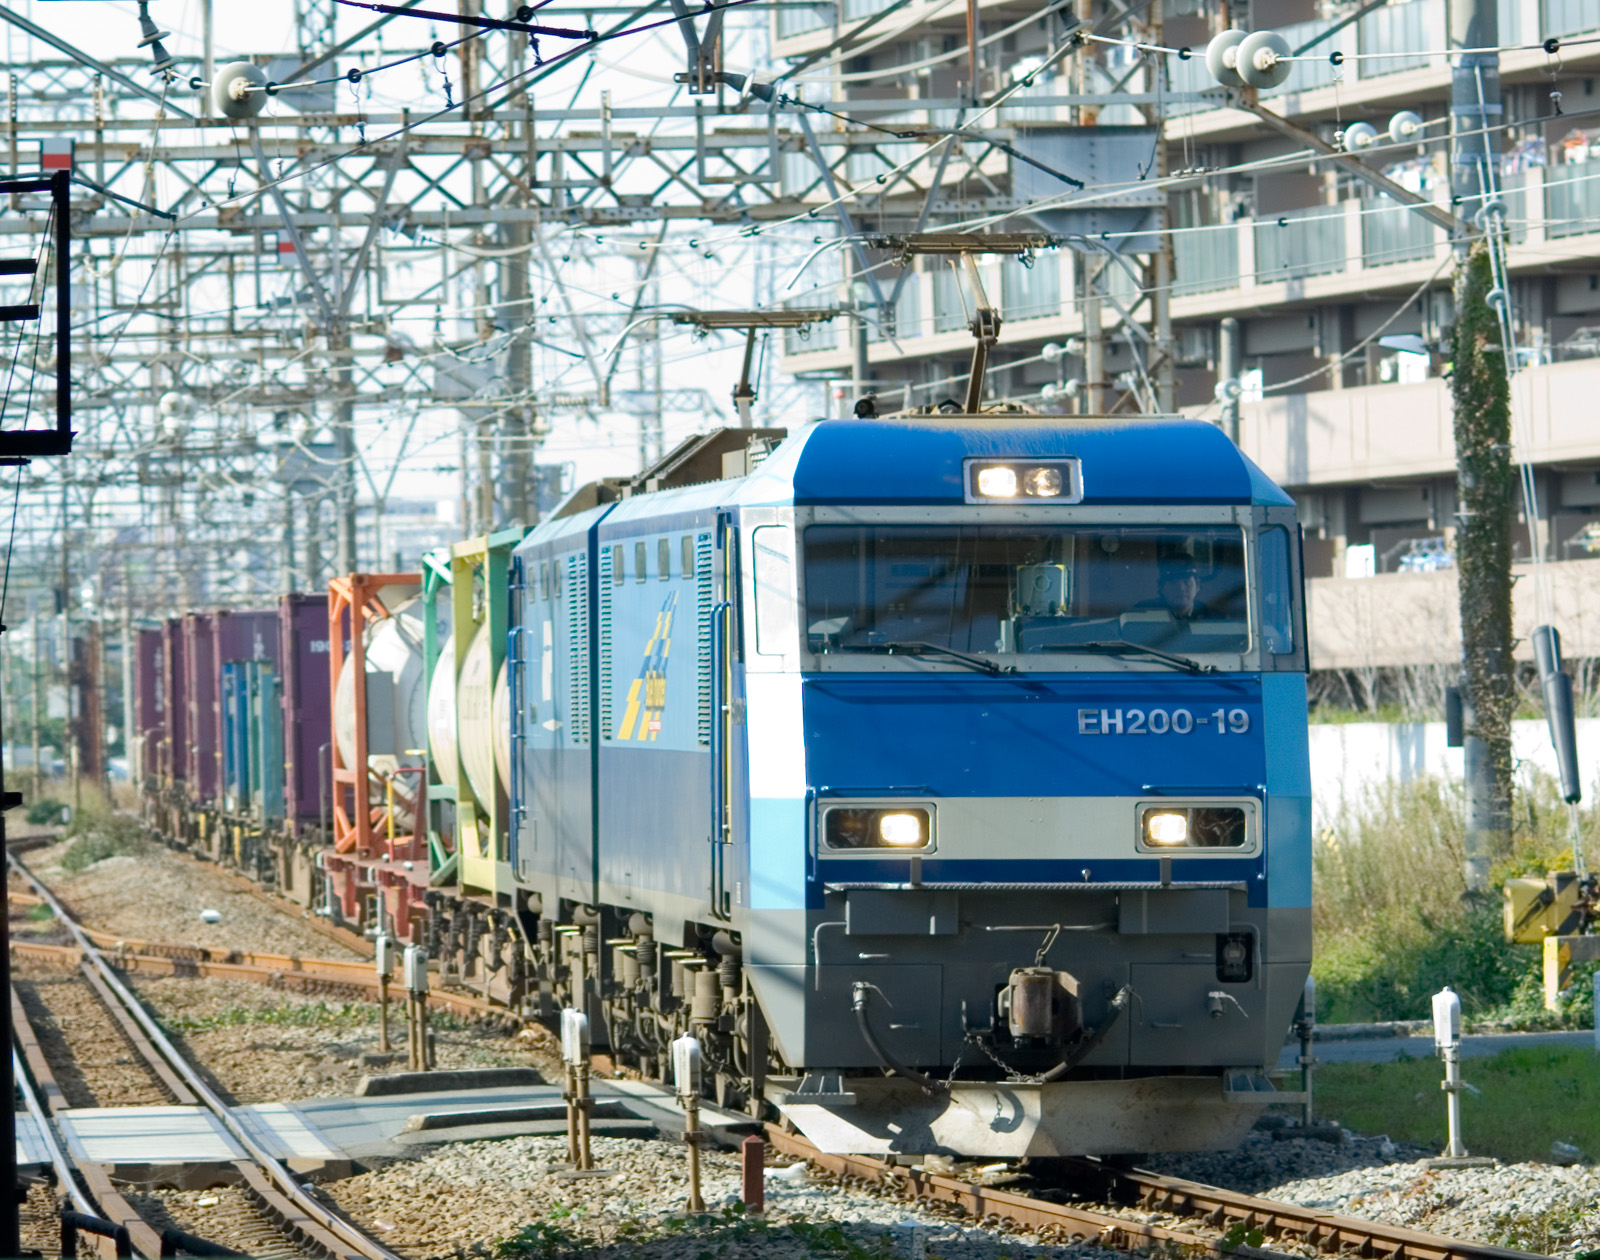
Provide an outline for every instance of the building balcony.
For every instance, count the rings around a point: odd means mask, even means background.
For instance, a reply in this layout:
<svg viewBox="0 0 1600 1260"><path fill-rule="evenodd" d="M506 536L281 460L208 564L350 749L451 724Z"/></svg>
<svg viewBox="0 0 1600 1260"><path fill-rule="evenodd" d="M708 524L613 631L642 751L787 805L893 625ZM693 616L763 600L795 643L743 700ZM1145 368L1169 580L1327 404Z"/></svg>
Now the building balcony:
<svg viewBox="0 0 1600 1260"><path fill-rule="evenodd" d="M1443 231L1412 210L1380 197L1305 208L1265 218L1173 230L1174 284L1171 311L1174 323L1208 323L1227 315L1249 315L1280 308L1307 308L1402 295L1435 280L1446 284L1451 255ZM1506 177L1504 193L1511 240L1507 258L1512 275L1586 270L1600 257L1600 160L1529 169ZM985 266L985 289L1003 310L1002 345L1020 347L1082 333L1075 297L1081 263L1070 251L1041 253L1029 270L1010 260ZM960 353L970 346L963 296L944 269L913 272L902 287L892 331L874 322L869 335L869 361L882 364ZM847 335L840 324L803 339L791 335L785 344L784 371L824 376L848 372L851 360ZM1137 299L1137 287L1120 268L1113 268L1110 296L1127 308ZM834 291L795 304L828 306L838 299Z"/></svg>

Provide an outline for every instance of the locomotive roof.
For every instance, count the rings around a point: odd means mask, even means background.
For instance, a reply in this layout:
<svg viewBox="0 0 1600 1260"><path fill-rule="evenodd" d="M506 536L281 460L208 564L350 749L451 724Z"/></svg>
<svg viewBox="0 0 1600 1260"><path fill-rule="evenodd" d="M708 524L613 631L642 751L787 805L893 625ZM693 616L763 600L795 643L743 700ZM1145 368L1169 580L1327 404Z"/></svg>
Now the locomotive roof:
<svg viewBox="0 0 1600 1260"><path fill-rule="evenodd" d="M751 475L644 494L542 524L529 536L530 547L586 530L599 515L615 528L636 520L661 520L714 507L796 504L929 505L964 503L964 461L973 458L1075 458L1080 462L1083 505L1239 505L1292 506L1293 501L1213 424L1176 417L947 416L943 415L819 421L794 430Z"/></svg>
<svg viewBox="0 0 1600 1260"><path fill-rule="evenodd" d="M1290 506L1293 501L1213 424L1177 417L1079 417L1004 415L996 416L919 416L818 422L790 436L749 479L741 500L749 503L758 488L760 501L791 497L798 504L963 503L965 461L972 458L1076 458L1080 464L1084 504L1250 504ZM785 482L789 493L774 496L776 477Z"/></svg>

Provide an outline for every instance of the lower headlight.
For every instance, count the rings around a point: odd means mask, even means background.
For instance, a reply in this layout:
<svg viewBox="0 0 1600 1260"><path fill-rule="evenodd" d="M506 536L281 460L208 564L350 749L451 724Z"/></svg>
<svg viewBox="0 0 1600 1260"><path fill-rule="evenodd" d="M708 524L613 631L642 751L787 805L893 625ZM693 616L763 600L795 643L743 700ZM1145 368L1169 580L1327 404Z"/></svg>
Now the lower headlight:
<svg viewBox="0 0 1600 1260"><path fill-rule="evenodd" d="M1145 836L1147 843L1154 845L1185 845L1188 840L1188 820L1186 814L1174 812L1151 813L1145 815Z"/></svg>
<svg viewBox="0 0 1600 1260"><path fill-rule="evenodd" d="M923 844L925 840L922 818L916 813L907 812L883 813L878 820L879 836L886 845L901 847L911 847Z"/></svg>
<svg viewBox="0 0 1600 1260"><path fill-rule="evenodd" d="M912 807L837 806L827 810L823 822L823 839L828 849L886 849L909 850L929 847L931 839L931 815L928 809Z"/></svg>
<svg viewBox="0 0 1600 1260"><path fill-rule="evenodd" d="M1245 809L1234 805L1162 805L1143 806L1140 815L1140 840L1143 847L1151 849L1244 849L1250 842L1250 821Z"/></svg>

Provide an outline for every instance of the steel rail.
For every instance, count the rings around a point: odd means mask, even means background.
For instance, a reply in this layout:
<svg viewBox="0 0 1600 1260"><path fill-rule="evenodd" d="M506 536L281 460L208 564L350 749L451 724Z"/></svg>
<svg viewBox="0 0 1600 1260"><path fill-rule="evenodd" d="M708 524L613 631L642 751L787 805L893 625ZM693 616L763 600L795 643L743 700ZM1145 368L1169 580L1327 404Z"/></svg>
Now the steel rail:
<svg viewBox="0 0 1600 1260"><path fill-rule="evenodd" d="M1390 1260L1533 1260L1536 1254L1469 1240L1455 1239L1381 1222L1335 1215L1306 1207L1264 1199L1199 1183L1134 1169L1113 1168L1097 1160L1078 1161L1079 1165L1107 1178L1114 1187L1120 1187L1147 1210L1202 1216L1215 1226L1241 1225L1333 1253L1386 1258Z"/></svg>
<svg viewBox="0 0 1600 1260"><path fill-rule="evenodd" d="M140 975L239 980L304 993L368 1000L381 989L373 965L230 950L244 962L205 957L213 951L197 947L126 941L118 943L128 948L101 947L101 951L123 972ZM429 1000L469 1019L523 1022L511 1010L476 996L430 987ZM84 961L84 952L79 946L57 945L13 939L10 943L13 955L72 966Z"/></svg>
<svg viewBox="0 0 1600 1260"><path fill-rule="evenodd" d="M1453 1239L1379 1222L1342 1217L1308 1208L1248 1196L1197 1183L1134 1170L1116 1169L1094 1159L1069 1162L1105 1180L1110 1189L1136 1190L1138 1207L1198 1219L1211 1229L1228 1230L1235 1226L1313 1247L1328 1254L1384 1260L1545 1260L1533 1254L1469 1240ZM1098 1242L1125 1251L1163 1241L1219 1257L1281 1257L1284 1253L1231 1243L1222 1236L1200 1236L1182 1227L1134 1220L1076 1205L1066 1205L914 1170L865 1155L823 1153L801 1136L768 1124L767 1140L774 1149L801 1158L839 1175L891 1186L906 1196L951 1205L979 1221L1008 1221L1030 1230Z"/></svg>
<svg viewBox="0 0 1600 1260"><path fill-rule="evenodd" d="M134 1251L148 1260L158 1260L162 1253L160 1236L129 1204L101 1164L87 1161L74 1165L48 1118L69 1108L14 985L10 996L16 1045L12 1050L13 1078L49 1152L59 1188L65 1190L76 1210L88 1216L97 1217L126 1228ZM95 1244L106 1255L115 1250L110 1240L95 1238ZM74 1166L83 1178L81 1188L73 1174Z"/></svg>
<svg viewBox="0 0 1600 1260"><path fill-rule="evenodd" d="M86 968L92 966L116 1000L138 1024L151 1046L178 1074L186 1087L223 1125L250 1159L234 1163L259 1205L305 1243L341 1260L360 1256L372 1260L404 1260L312 1195L236 1118L231 1107L219 1097L176 1048L54 894L13 853L7 853L7 861L52 909L78 942Z"/></svg>

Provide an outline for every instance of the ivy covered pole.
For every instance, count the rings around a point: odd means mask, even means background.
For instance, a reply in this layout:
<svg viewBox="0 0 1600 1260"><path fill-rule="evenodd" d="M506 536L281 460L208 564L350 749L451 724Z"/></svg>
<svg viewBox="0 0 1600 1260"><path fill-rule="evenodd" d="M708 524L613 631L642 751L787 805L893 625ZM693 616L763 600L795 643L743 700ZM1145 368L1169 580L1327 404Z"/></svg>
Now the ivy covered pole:
<svg viewBox="0 0 1600 1260"><path fill-rule="evenodd" d="M1456 552L1462 646L1465 723L1465 875L1468 888L1479 892L1487 886L1490 867L1510 846L1512 770L1510 723L1513 707L1511 528L1515 483L1511 459L1509 389L1499 318L1489 299L1494 288L1488 247L1481 241L1471 248L1456 271L1451 385L1458 478Z"/></svg>
<svg viewBox="0 0 1600 1260"><path fill-rule="evenodd" d="M1515 481L1511 458L1509 388L1503 330L1509 327L1509 293L1497 287L1489 240L1461 235L1453 242L1456 253L1451 385L1457 465L1456 567L1458 572L1464 696L1465 878L1469 891L1484 891L1494 859L1509 851L1512 780L1510 721L1513 708L1511 529ZM1502 110L1497 52L1490 51L1457 52L1452 59L1452 197L1458 217L1494 233L1503 221L1495 195ZM1498 45L1497 0L1452 0L1448 6L1449 42L1453 49L1492 50Z"/></svg>

